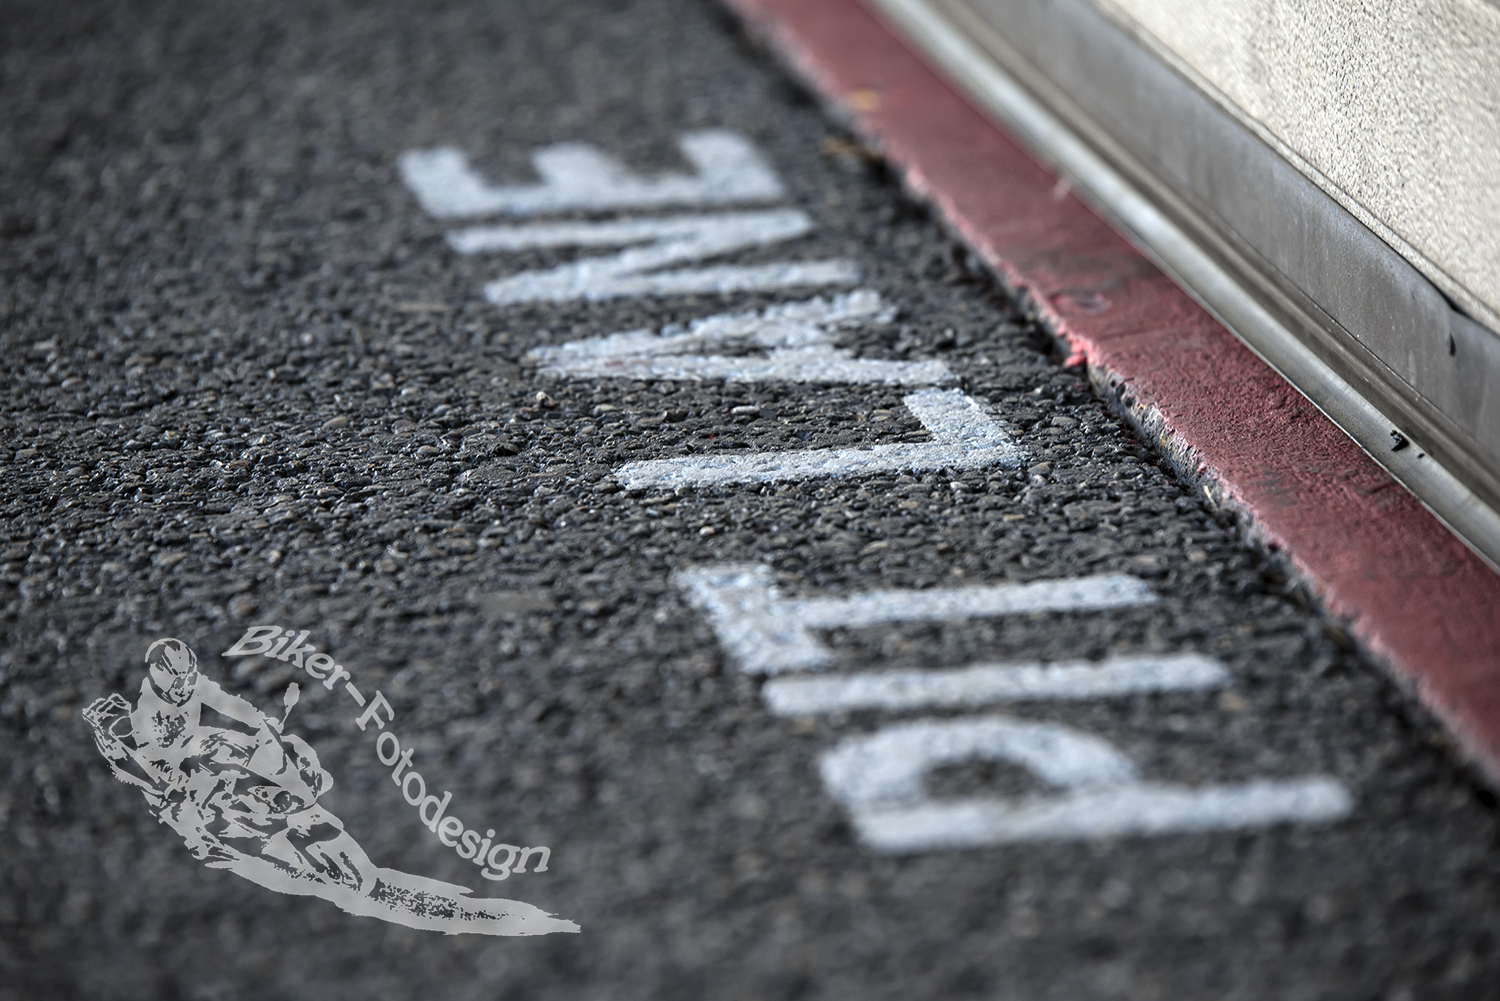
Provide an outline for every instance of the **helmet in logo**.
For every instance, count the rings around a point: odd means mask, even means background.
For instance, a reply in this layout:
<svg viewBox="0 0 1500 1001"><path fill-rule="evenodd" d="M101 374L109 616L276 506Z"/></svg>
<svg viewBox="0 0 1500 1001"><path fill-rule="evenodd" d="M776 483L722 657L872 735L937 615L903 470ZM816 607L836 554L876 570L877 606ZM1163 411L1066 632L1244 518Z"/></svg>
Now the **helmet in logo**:
<svg viewBox="0 0 1500 1001"><path fill-rule="evenodd" d="M149 648L145 658L153 683L167 701L175 705L181 705L187 701L199 677L196 654L182 641L174 638L166 638L155 641Z"/></svg>

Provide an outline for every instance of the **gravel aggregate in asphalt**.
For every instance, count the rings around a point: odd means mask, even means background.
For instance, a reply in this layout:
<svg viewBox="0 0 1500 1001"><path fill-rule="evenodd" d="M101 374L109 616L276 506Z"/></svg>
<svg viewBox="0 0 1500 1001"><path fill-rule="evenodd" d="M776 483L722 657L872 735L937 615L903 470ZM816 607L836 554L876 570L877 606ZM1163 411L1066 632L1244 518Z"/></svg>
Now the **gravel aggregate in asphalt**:
<svg viewBox="0 0 1500 1001"><path fill-rule="evenodd" d="M0 762L0 997L237 998L1380 998L1500 997L1500 850L1494 798L1455 760L1445 739L1295 586L1133 436L952 241L714 5L684 0L540 4L263 2L231 7L169 2L72 6L6 0L0 20L0 483ZM592 141L642 171L677 170L676 136L711 126L749 136L819 227L809 239L739 255L737 262L848 257L898 313L892 324L837 335L859 357L943 360L1029 453L1022 467L632 494L611 473L631 459L927 441L896 387L589 381L542 377L524 357L534 347L810 297L813 291L491 307L479 291L495 275L574 259L573 250L459 257L402 185L394 163L404 150L454 144L495 178L526 179L532 148L562 141ZM954 710L776 719L668 578L679 568L720 561L768 564L788 597L1012 582L1121 571L1150 582L1159 603L1110 611L863 626L826 635L844 670L1201 651L1227 664L1234 681L1224 689L1006 707L1008 716L1066 723L1109 740L1150 776L1191 785L1328 773L1355 795L1354 815L1334 825L1022 845L888 857L865 851L817 775L817 757L847 736ZM388 700L425 776L453 794L454 812L554 852L550 870L478 887L577 920L583 933L532 938L447 937L345 914L326 901L278 894L200 863L105 766L79 713L97 697L139 688L145 647L162 635L185 639L219 683L273 715L296 668L270 659L215 657L254 623L293 625ZM323 800L380 864L469 885L481 881L415 820L341 695L305 681L287 727L312 743L336 784ZM1039 784L1020 768L963 765L932 775L934 795L1031 794Z"/></svg>

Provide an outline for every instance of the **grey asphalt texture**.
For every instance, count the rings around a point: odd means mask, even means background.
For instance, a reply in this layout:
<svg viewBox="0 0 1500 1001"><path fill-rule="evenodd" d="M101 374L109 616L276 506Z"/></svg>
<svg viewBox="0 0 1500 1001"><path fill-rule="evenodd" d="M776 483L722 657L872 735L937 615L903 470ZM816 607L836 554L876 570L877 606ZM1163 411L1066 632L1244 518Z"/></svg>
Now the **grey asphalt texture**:
<svg viewBox="0 0 1500 1001"><path fill-rule="evenodd" d="M1144 447L937 225L719 7L694 0L536 2L0 3L0 754L0 998L206 999L1301 998L1500 998L1500 832L1493 798L1460 764L1438 730L1302 593ZM407 148L461 146L490 177L526 181L532 148L569 139L594 142L642 170L678 169L676 135L707 126L749 135L820 227L814 237L741 260L849 256L901 314L889 328L851 333L844 342L870 358L943 358L1030 451L1029 469L650 494L614 490L609 471L631 458L920 439L894 388L555 381L522 362L529 347L793 299L753 294L494 308L479 296L484 279L572 254L457 257L399 180L394 161ZM1328 772L1357 797L1352 818L1329 826L876 856L863 849L815 772L820 752L898 717L870 712L802 721L776 719L668 581L673 568L718 561L764 562L789 595L1034 580L1116 570L1146 578L1163 598L1151 608L855 629L831 640L848 669L1197 650L1224 660L1235 682L1221 691L1008 707L1015 716L1071 723L1111 740L1152 776L1192 784ZM107 769L79 712L100 695L137 692L149 642L182 637L221 684L276 715L293 668L273 661L216 659L251 623L294 625L391 700L423 772L516 843L552 847L550 871L485 885L403 803L342 695L308 685L287 726L313 744L337 783L324 800L379 863L525 900L579 922L582 934L509 939L412 931L206 868ZM936 792L1030 788L1020 772L960 767L934 777Z"/></svg>

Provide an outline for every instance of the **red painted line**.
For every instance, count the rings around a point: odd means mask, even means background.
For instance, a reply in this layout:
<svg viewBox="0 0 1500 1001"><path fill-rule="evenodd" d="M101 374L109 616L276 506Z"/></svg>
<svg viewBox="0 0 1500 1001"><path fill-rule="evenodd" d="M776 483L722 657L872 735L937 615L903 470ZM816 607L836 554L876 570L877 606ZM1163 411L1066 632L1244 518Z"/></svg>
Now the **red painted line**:
<svg viewBox="0 0 1500 1001"><path fill-rule="evenodd" d="M934 72L887 26L854 0L727 0L824 97L842 110L865 139L881 149L912 191L933 202L954 230L1088 363L1095 384L1118 388L1130 409L1180 466L1244 516L1253 539L1283 554L1368 651L1383 662L1452 730L1463 749L1495 780L1500 780L1500 579L1338 428L1045 170L1004 132Z"/></svg>

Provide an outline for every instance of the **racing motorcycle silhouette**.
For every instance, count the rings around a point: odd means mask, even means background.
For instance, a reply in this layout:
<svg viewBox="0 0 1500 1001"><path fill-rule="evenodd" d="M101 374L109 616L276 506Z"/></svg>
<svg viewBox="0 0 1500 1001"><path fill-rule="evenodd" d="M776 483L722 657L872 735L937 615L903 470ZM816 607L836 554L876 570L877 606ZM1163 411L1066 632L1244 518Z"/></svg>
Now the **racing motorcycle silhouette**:
<svg viewBox="0 0 1500 1001"><path fill-rule="evenodd" d="M328 899L347 912L417 928L454 934L529 935L578 930L578 926L523 902L494 898L472 898L468 888L375 865L337 817L317 802L334 784L310 745L244 699L227 692L199 671L195 653L179 639L161 639L152 644L145 657L148 673L134 707L118 693L96 700L83 714L116 778L142 791L150 813L181 836L193 856L210 867L225 869L273 891ZM288 712L297 699L294 684L285 699Z"/></svg>

